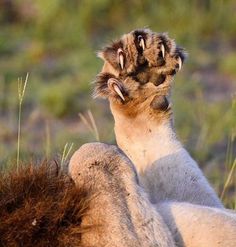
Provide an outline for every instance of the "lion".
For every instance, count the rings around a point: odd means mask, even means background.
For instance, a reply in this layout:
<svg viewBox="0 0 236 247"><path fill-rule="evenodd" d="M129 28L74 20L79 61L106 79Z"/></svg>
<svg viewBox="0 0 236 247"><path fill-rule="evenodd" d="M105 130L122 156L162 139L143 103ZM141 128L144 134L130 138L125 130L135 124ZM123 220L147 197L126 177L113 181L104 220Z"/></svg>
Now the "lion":
<svg viewBox="0 0 236 247"><path fill-rule="evenodd" d="M176 45L166 34L158 34L146 29L132 31L110 46L105 47L100 54L105 61L102 71L98 76L95 86L95 95L108 98L115 121L115 130L118 146L99 143L85 144L71 156L67 174L63 173L59 166L33 165L5 174L0 174L0 246L53 246L102 247L106 246L119 247L204 247L208 246L231 247L236 246L236 217L234 212L223 208L222 204L196 164L177 139L174 131L169 92L173 75L181 69L185 56L184 50Z"/></svg>

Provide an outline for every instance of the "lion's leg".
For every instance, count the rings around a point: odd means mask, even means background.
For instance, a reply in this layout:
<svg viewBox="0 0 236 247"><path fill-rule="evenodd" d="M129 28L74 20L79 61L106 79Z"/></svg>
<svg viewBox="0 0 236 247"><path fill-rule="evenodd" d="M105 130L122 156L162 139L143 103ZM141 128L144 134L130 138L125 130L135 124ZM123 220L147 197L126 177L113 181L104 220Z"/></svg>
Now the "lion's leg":
<svg viewBox="0 0 236 247"><path fill-rule="evenodd" d="M163 217L166 223L171 231L174 238L178 246L189 247L236 247L236 215L234 211L227 210L203 206L188 203L176 202L165 202L157 205L157 210Z"/></svg>
<svg viewBox="0 0 236 247"><path fill-rule="evenodd" d="M92 228L82 234L82 243L87 246L111 246L115 247L132 246L169 246L175 246L171 235L167 227L160 216L152 205L148 201L145 194L139 186L135 170L132 164L124 154L115 146L98 143L91 143L83 146L74 154L70 161L69 170L71 175L77 186L84 186L90 190L93 194L87 214L82 219L82 227L92 226Z"/></svg>
<svg viewBox="0 0 236 247"><path fill-rule="evenodd" d="M128 34L122 36L120 40L106 47L100 52L100 56L104 59L105 63L101 73L97 77L95 87L95 96L104 97L109 99L111 109L115 122L115 129L116 140L118 145L132 161L138 171L141 183L148 193L152 203L156 203L166 200L190 202L196 204L222 208L223 206L216 194L206 179L196 163L182 145L177 138L173 126L170 91L172 84L173 75L181 69L185 56L184 50L176 45L174 41L165 34L159 34L146 30L136 30Z"/></svg>

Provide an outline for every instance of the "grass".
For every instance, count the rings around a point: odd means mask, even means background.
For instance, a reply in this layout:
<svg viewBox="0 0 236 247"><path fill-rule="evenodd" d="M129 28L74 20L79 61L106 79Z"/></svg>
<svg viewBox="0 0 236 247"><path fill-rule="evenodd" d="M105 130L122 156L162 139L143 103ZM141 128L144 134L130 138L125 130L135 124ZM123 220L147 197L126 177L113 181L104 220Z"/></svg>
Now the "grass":
<svg viewBox="0 0 236 247"><path fill-rule="evenodd" d="M19 101L18 116L18 129L17 146L17 151L16 166L17 172L19 168L20 155L21 133L21 121L22 105L24 97L27 84L28 80L28 76L29 74L27 73L26 77L23 84L22 78L18 79L18 97Z"/></svg>
<svg viewBox="0 0 236 247"><path fill-rule="evenodd" d="M225 166L227 171L228 171L225 181L222 191L220 195L220 199L223 201L229 201L226 195L227 190L229 190L233 187L235 190L236 186L235 172L236 170L236 158L233 152L234 151L233 144L236 136L235 135L233 132L229 138L228 144L226 152L226 157ZM231 208L232 208L236 209L236 196L234 196L231 201ZM234 106L235 102L234 101L236 100L233 100L233 102L232 106Z"/></svg>
<svg viewBox="0 0 236 247"><path fill-rule="evenodd" d="M27 73L24 81L24 83L22 78L18 78L18 121L17 142L17 150L16 165L16 169L18 173L20 161L21 136L21 126L22 106L23 102L27 85L29 76L29 73ZM74 143L68 144L67 142L64 146L63 150L60 164L60 168L62 171L65 170L66 164L70 154L73 148ZM48 159L50 151L50 137L48 124L46 124L46 158ZM87 111L91 121L91 128L94 128L95 132L95 134L99 139L99 137L96 125L93 117L91 111Z"/></svg>
<svg viewBox="0 0 236 247"><path fill-rule="evenodd" d="M230 184L231 181L233 177L233 173L235 172L236 164L236 159L235 159L228 175L226 181L224 185L223 190L220 197L222 201L224 199L225 193Z"/></svg>
<svg viewBox="0 0 236 247"><path fill-rule="evenodd" d="M74 143L73 145L73 143L70 144L66 143L63 149L61 160L60 164L60 168L62 171L66 170L66 162L68 159L71 152L73 148Z"/></svg>
<svg viewBox="0 0 236 247"><path fill-rule="evenodd" d="M86 117L81 113L79 113L79 117L80 117L82 121L89 130L94 136L97 142L98 141L99 143L100 139L98 129L95 121L93 115L90 110L87 111L88 119L87 121Z"/></svg>

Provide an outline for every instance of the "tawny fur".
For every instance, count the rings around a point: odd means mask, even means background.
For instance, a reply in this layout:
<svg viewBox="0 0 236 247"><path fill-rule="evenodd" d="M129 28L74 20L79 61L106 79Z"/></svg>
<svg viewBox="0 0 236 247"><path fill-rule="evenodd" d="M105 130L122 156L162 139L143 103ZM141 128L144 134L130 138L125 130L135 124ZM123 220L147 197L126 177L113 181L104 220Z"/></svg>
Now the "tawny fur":
<svg viewBox="0 0 236 247"><path fill-rule="evenodd" d="M90 210L88 214L84 215L81 226L86 228L92 224L98 226L82 234L81 243L86 246L103 246L122 247L126 246L141 247L165 247L170 247L175 245L170 233L161 216L149 202L146 195L138 184L137 174L133 165L125 155L115 146L98 143L90 143L82 146L72 157L69 166L69 170L72 177L78 187L84 186L90 190L96 196L90 200Z"/></svg>
<svg viewBox="0 0 236 247"><path fill-rule="evenodd" d="M81 227L86 227L92 224L97 226L82 234L81 241L84 246L112 246L116 247L131 246L163 246L220 247L231 247L235 246L236 240L236 216L233 212L220 209L180 202L163 202L155 205L156 210L153 209L154 205L149 202L145 193L139 185L137 175L134 166L126 156L115 146L99 143L90 143L83 146L72 156L69 167L70 173L75 182L78 187L85 186L96 196L90 200L90 206L91 210L82 219ZM175 239L174 245L172 237ZM169 228L172 234L171 238Z"/></svg>
<svg viewBox="0 0 236 247"><path fill-rule="evenodd" d="M195 247L236 247L236 216L235 211L225 210L209 207L197 205L181 202L165 202L157 205L157 209L164 218L166 223L169 227L178 246Z"/></svg>

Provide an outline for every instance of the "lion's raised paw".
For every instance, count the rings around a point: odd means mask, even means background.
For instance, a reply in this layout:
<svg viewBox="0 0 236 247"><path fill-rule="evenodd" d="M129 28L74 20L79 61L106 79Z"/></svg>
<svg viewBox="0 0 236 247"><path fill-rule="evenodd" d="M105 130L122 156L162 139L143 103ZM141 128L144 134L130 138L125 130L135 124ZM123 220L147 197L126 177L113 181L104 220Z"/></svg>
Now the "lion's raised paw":
<svg viewBox="0 0 236 247"><path fill-rule="evenodd" d="M147 84L150 83L155 85L150 87L153 92L151 95L158 92L158 86L162 84L166 85L166 87L162 85L162 89L164 88L168 89L159 93L162 94L167 95L170 87L170 83L173 77L181 68L186 56L185 50L177 46L174 41L165 34L155 33L148 29L139 29L123 35L120 40L114 42L107 46L99 52L99 55L105 62L101 73L98 74L95 83L95 97L103 97L107 98L114 97L120 99L121 102L124 102L133 95L134 90L147 89ZM114 79L116 83L110 83ZM140 97L140 93L135 95Z"/></svg>

